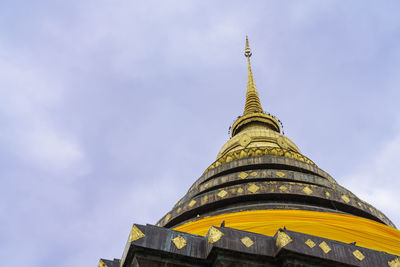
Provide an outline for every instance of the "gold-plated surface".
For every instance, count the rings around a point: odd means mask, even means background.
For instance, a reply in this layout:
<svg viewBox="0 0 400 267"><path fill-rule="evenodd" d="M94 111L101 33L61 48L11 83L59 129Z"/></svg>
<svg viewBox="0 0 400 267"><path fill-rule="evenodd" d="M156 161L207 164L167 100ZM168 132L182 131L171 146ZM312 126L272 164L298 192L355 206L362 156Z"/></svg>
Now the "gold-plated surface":
<svg viewBox="0 0 400 267"><path fill-rule="evenodd" d="M217 229L213 227L210 227L210 228L208 232L208 242L210 243L214 243L218 241L223 235L223 233Z"/></svg>
<svg viewBox="0 0 400 267"><path fill-rule="evenodd" d="M248 63L248 71L247 86L246 99L245 106L244 115L256 112L263 112L254 80L251 68L250 59L251 55L252 55L247 36L246 39L245 56L247 57Z"/></svg>
<svg viewBox="0 0 400 267"><path fill-rule="evenodd" d="M143 232L135 225L133 225L129 236L129 242L133 242L145 236Z"/></svg>
<svg viewBox="0 0 400 267"><path fill-rule="evenodd" d="M310 239L309 239L305 241L305 244L311 248L315 247L316 244Z"/></svg>
<svg viewBox="0 0 400 267"><path fill-rule="evenodd" d="M347 195L342 195L341 197L343 201L346 201L344 202L349 203L350 201L349 197L345 196Z"/></svg>
<svg viewBox="0 0 400 267"><path fill-rule="evenodd" d="M359 250L355 250L354 252L353 250L353 254L358 260L362 261L365 257Z"/></svg>
<svg viewBox="0 0 400 267"><path fill-rule="evenodd" d="M100 259L98 266L99 267L108 267L104 262L104 261Z"/></svg>
<svg viewBox="0 0 400 267"><path fill-rule="evenodd" d="M330 252L331 250L331 249L328 244L324 241L320 243L319 246L324 253L326 254Z"/></svg>
<svg viewBox="0 0 400 267"><path fill-rule="evenodd" d="M310 195L313 191L307 186L303 188L305 189L301 190L308 195Z"/></svg>
<svg viewBox="0 0 400 267"><path fill-rule="evenodd" d="M393 260L388 262L388 265L391 267L400 267L400 258L398 257L397 257Z"/></svg>
<svg viewBox="0 0 400 267"><path fill-rule="evenodd" d="M246 147L251 141L251 137L246 134L243 134L239 140L239 144L243 147Z"/></svg>
<svg viewBox="0 0 400 267"><path fill-rule="evenodd" d="M250 238L246 236L247 237L242 238L241 241L246 247L251 247L254 243Z"/></svg>
<svg viewBox="0 0 400 267"><path fill-rule="evenodd" d="M285 177L286 174L282 172L278 171L280 172L276 172L276 175L281 178Z"/></svg>
<svg viewBox="0 0 400 267"><path fill-rule="evenodd" d="M223 198L228 194L225 190L221 190L217 195L222 198Z"/></svg>
<svg viewBox="0 0 400 267"><path fill-rule="evenodd" d="M281 248L286 246L288 244L293 241L290 236L283 231L281 230L279 230L277 234L276 245L276 246L281 247Z"/></svg>
<svg viewBox="0 0 400 267"><path fill-rule="evenodd" d="M249 176L248 175L246 172L240 172L238 176L240 178L244 179Z"/></svg>
<svg viewBox="0 0 400 267"><path fill-rule="evenodd" d="M247 188L248 190L248 191L252 192L250 193L255 193L259 190L259 186L255 185L256 184L252 184Z"/></svg>
<svg viewBox="0 0 400 267"><path fill-rule="evenodd" d="M174 238L171 241L173 242L177 249L179 249L179 250L186 246L187 243L184 237L180 236L178 236Z"/></svg>
<svg viewBox="0 0 400 267"><path fill-rule="evenodd" d="M249 157L256 156L265 155L280 156L301 161L311 165L316 166L312 161L303 155L294 151L290 150L285 150L280 148L274 147L254 147L249 146L248 148L237 150L235 150L224 155L219 158L206 169L203 173L206 173L210 170L215 168L225 163L227 163L233 160Z"/></svg>

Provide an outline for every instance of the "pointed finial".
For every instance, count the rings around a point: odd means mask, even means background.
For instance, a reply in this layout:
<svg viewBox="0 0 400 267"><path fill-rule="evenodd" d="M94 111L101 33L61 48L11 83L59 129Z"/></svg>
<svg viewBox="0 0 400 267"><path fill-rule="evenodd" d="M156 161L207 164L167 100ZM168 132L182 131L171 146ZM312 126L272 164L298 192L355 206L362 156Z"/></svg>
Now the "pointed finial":
<svg viewBox="0 0 400 267"><path fill-rule="evenodd" d="M256 88L256 87L253 76L250 63L250 58L252 54L249 44L248 38L246 35L246 42L245 53L244 53L247 58L248 62L248 74L247 87L246 98L244 114L245 115L252 113L262 113L263 111Z"/></svg>
<svg viewBox="0 0 400 267"><path fill-rule="evenodd" d="M248 36L246 36L246 40L245 53L244 53L246 57L249 57L247 58L251 57L252 53L251 52L250 46L249 45Z"/></svg>

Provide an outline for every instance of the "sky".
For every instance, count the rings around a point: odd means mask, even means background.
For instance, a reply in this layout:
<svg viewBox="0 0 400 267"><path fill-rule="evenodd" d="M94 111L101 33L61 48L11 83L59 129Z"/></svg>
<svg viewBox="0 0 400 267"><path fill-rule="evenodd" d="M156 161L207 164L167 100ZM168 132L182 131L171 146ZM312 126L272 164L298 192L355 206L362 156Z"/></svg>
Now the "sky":
<svg viewBox="0 0 400 267"><path fill-rule="evenodd" d="M105 0L43 0L39 1L7 0L0 3L0 256L3 266L97 266L99 258L120 258L133 223L153 224L170 210L208 166L214 161L219 150L229 138L228 129L236 117L243 112L247 73L247 64L243 52L247 34L253 51L252 62L253 74L264 110L275 115L283 122L285 135L295 142L304 154L355 194L384 212L396 225L400 226L399 162L400 148L400 38L399 1L338 0L268 1L204 1L179 0L161 1Z"/></svg>

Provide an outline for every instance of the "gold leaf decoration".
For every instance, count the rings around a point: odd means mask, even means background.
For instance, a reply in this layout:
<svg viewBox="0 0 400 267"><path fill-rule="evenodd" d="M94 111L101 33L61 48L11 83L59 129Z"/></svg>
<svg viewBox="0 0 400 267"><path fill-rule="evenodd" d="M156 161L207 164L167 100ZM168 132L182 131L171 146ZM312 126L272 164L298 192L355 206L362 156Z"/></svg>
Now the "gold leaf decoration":
<svg viewBox="0 0 400 267"><path fill-rule="evenodd" d="M174 238L171 241L173 242L177 249L179 249L179 250L186 246L187 243L184 237L180 236L178 236Z"/></svg>
<svg viewBox="0 0 400 267"><path fill-rule="evenodd" d="M398 257L393 260L388 262L388 265L391 267L400 267L400 258Z"/></svg>
<svg viewBox="0 0 400 267"><path fill-rule="evenodd" d="M239 178L244 179L249 176L248 175L246 172L240 172L238 176Z"/></svg>
<svg viewBox="0 0 400 267"><path fill-rule="evenodd" d="M223 198L228 194L225 190L221 190L217 195L222 198Z"/></svg>
<svg viewBox="0 0 400 267"><path fill-rule="evenodd" d="M309 239L305 241L305 244L311 248L315 247L316 244L310 239Z"/></svg>
<svg viewBox="0 0 400 267"><path fill-rule="evenodd" d="M252 172L251 171L250 176L254 177L258 175L258 173L256 172Z"/></svg>
<svg viewBox="0 0 400 267"><path fill-rule="evenodd" d="M240 194L243 193L243 189L241 188L240 188L236 191Z"/></svg>
<svg viewBox="0 0 400 267"><path fill-rule="evenodd" d="M350 200L346 195L342 195L341 197L343 201L345 201L347 203L351 202L350 201Z"/></svg>
<svg viewBox="0 0 400 267"><path fill-rule="evenodd" d="M133 242L145 236L143 232L135 225L133 225L131 230L129 238L129 242Z"/></svg>
<svg viewBox="0 0 400 267"><path fill-rule="evenodd" d="M251 247L254 243L250 238L246 236L247 237L242 238L241 241L246 247Z"/></svg>
<svg viewBox="0 0 400 267"><path fill-rule="evenodd" d="M324 253L326 254L330 252L331 250L331 249L328 244L324 241L320 243L319 246Z"/></svg>
<svg viewBox="0 0 400 267"><path fill-rule="evenodd" d="M251 137L246 134L243 134L239 141L239 144L244 147L246 147L251 141Z"/></svg>
<svg viewBox="0 0 400 267"><path fill-rule="evenodd" d="M286 246L288 244L293 241L288 234L281 230L279 230L277 236L276 242L276 246L281 247L281 248Z"/></svg>
<svg viewBox="0 0 400 267"><path fill-rule="evenodd" d="M329 192L325 192L326 197L329 198L331 196Z"/></svg>
<svg viewBox="0 0 400 267"><path fill-rule="evenodd" d="M284 192L287 190L287 187L283 185L279 187L280 190Z"/></svg>
<svg viewBox="0 0 400 267"><path fill-rule="evenodd" d="M213 227L211 227L208 232L208 242L212 244L213 243L217 242L223 235L223 233L217 229Z"/></svg>
<svg viewBox="0 0 400 267"><path fill-rule="evenodd" d="M108 267L101 258L98 265L98 267Z"/></svg>
<svg viewBox="0 0 400 267"><path fill-rule="evenodd" d="M354 252L353 250L353 254L358 260L362 261L365 257L359 250L355 250Z"/></svg>
<svg viewBox="0 0 400 267"><path fill-rule="evenodd" d="M281 178L285 177L286 174L283 172L279 172L281 171L277 172L276 171L276 175Z"/></svg>
<svg viewBox="0 0 400 267"><path fill-rule="evenodd" d="M196 203L196 201L195 200L191 200L189 204L187 204L191 207L193 207Z"/></svg>
<svg viewBox="0 0 400 267"><path fill-rule="evenodd" d="M313 192L307 185L306 187L304 187L302 191L306 194L309 195Z"/></svg>
<svg viewBox="0 0 400 267"><path fill-rule="evenodd" d="M170 220L171 216L171 214L167 214L165 218L165 223L166 223Z"/></svg>
<svg viewBox="0 0 400 267"><path fill-rule="evenodd" d="M253 184L252 184L246 189L252 193L256 193L259 189L259 187L257 185Z"/></svg>
<svg viewBox="0 0 400 267"><path fill-rule="evenodd" d="M181 208L180 206L177 210L177 213L180 213L181 209Z"/></svg>

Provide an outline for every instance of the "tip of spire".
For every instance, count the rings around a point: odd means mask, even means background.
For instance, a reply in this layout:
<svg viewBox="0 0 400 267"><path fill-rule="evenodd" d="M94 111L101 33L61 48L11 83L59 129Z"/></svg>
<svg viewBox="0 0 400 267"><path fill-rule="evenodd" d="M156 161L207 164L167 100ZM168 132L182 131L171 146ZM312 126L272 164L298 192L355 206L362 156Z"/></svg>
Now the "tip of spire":
<svg viewBox="0 0 400 267"><path fill-rule="evenodd" d="M250 56L251 58L252 53L249 45L248 36L246 36L246 42L245 51L244 55L249 58Z"/></svg>

